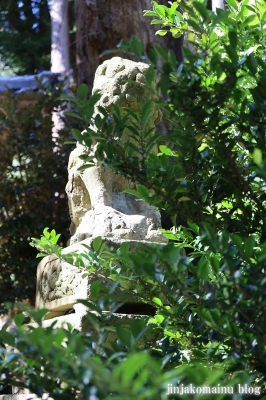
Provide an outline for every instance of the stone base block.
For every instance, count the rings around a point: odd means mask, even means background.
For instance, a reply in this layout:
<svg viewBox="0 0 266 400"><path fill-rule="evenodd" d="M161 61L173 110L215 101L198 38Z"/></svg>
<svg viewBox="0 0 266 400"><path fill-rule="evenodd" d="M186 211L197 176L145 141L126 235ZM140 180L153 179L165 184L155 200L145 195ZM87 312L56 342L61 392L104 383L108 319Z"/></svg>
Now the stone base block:
<svg viewBox="0 0 266 400"><path fill-rule="evenodd" d="M97 273L91 273L84 278L84 270L74 266L54 256L47 256L39 263L37 271L37 281L36 304L36 308L47 308L51 312L45 317L48 319L64 315L70 309L76 304L78 299L90 300L90 292L92 283L97 279L107 287L111 287L115 282ZM86 253L87 249L83 245L91 247L92 239L87 239L79 243L72 245L64 249L64 254L68 254L73 252L78 253ZM142 303L137 295L126 293L119 289L116 289L115 294L119 302L124 303ZM116 242L113 240L106 240L109 246L117 248L121 246L122 242ZM132 251L141 242L133 241L129 241L130 250ZM147 242L151 248L158 243L151 244Z"/></svg>
<svg viewBox="0 0 266 400"><path fill-rule="evenodd" d="M68 324L72 325L73 329L86 333L92 332L93 340L97 340L97 332L91 323L87 315L87 312L83 311L84 312L77 312L77 313L53 318L43 321L43 327L45 328L51 326L55 322L54 328L63 327L68 329ZM129 314L121 314L115 313L108 316L109 312L103 312L103 315L108 317L104 319L95 312L90 312L96 316L100 324L100 326L106 328L106 336L104 342L104 346L110 348L112 343L117 339L116 331L115 328L119 326L130 327L130 324L133 319L138 319L144 317L143 315ZM158 339L158 337L154 338L154 333L152 334L148 331L138 342L141 346ZM28 325L36 326L35 323ZM148 319L150 316L144 316Z"/></svg>

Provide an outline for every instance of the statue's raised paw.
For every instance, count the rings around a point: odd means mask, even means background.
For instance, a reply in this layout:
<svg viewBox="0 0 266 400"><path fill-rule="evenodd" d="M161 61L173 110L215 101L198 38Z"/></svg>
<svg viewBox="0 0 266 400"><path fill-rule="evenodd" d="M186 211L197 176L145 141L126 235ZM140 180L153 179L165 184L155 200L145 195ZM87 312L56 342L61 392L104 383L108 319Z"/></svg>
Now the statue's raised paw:
<svg viewBox="0 0 266 400"><path fill-rule="evenodd" d="M149 218L144 215L128 215L116 210L109 206L99 205L85 214L81 223L77 229L75 235L70 239L70 244L73 244L90 237L95 238L99 236L103 238L111 238L116 241L128 239L128 240L160 242L165 244L166 240L158 229L160 227L158 223L158 215L154 215L154 218Z"/></svg>

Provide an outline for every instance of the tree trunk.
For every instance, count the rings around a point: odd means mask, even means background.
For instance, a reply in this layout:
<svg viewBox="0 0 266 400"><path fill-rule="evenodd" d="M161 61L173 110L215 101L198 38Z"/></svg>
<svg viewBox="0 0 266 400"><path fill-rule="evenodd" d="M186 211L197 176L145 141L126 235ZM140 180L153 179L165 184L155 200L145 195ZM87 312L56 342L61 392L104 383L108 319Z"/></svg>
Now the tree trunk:
<svg viewBox="0 0 266 400"><path fill-rule="evenodd" d="M218 8L223 9L225 9L225 0L212 0L212 11L216 12L217 7Z"/></svg>
<svg viewBox="0 0 266 400"><path fill-rule="evenodd" d="M51 5L51 34L52 38L51 59L51 71L56 73L67 74L69 73L70 64L69 59L69 50L68 27L68 0L52 0Z"/></svg>
<svg viewBox="0 0 266 400"><path fill-rule="evenodd" d="M150 0L129 0L131 1L119 0L114 1L106 0L75 0L76 23L77 27L76 37L77 43L77 84L86 83L92 88L95 71L100 64L105 60L120 54L112 54L100 58L100 55L104 50L115 49L118 43L123 39L128 41L133 35L137 35L143 42L145 55L153 43L169 49L170 47L176 54L179 61L182 61L182 39L173 39L170 33L165 38L154 34L160 28L159 25L150 25L151 17L143 17L143 10L152 9ZM160 4L168 5L168 0L161 0ZM122 55L128 58L128 56Z"/></svg>
<svg viewBox="0 0 266 400"><path fill-rule="evenodd" d="M51 9L50 13L51 17L51 35L52 39L51 50L51 71L55 73L60 73L64 77L68 77L70 68L69 53L68 18L68 0L52 0L51 5ZM64 128L64 124L62 118L62 113L60 108L53 111L52 116L53 126L52 133L52 137L55 144L54 151L55 153L58 149L57 145L58 143L59 131Z"/></svg>

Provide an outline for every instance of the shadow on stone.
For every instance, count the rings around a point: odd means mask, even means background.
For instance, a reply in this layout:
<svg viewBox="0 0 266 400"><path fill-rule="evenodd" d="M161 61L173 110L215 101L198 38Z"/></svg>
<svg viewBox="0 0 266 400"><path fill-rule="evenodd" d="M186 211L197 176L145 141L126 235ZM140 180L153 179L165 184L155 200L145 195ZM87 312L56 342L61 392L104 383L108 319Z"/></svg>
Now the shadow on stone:
<svg viewBox="0 0 266 400"><path fill-rule="evenodd" d="M143 303L130 303L130 302L124 304L116 310L116 313L123 314L130 314L141 315L154 316L156 312L156 308L151 305Z"/></svg>

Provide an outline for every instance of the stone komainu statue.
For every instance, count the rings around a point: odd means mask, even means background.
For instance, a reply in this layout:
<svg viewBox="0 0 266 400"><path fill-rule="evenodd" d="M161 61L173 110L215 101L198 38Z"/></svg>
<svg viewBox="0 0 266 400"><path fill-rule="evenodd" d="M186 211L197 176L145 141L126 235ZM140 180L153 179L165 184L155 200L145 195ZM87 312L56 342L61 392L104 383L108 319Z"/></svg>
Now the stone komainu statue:
<svg viewBox="0 0 266 400"><path fill-rule="evenodd" d="M70 240L70 244L79 242L87 238L100 236L115 240L143 240L161 242L166 241L158 230L161 226L160 213L153 207L131 195L123 192L125 189L134 188L134 185L123 177L102 166L96 166L81 171L77 170L84 162L78 156L91 150L77 143L77 147L70 154L68 169L69 173L69 180L66 187L69 203L71 222L70 232L72 236ZM114 57L100 65L96 71L93 89L93 94L98 90L101 95L100 100L96 103L95 114L99 105L109 111L114 103L119 107L133 109L135 113L140 112L144 103L151 98L151 89L147 86L144 74L148 67L147 64L132 61L118 57ZM147 129L153 128L161 121L161 112L154 107L147 125ZM127 139L127 132L125 132L123 141Z"/></svg>

